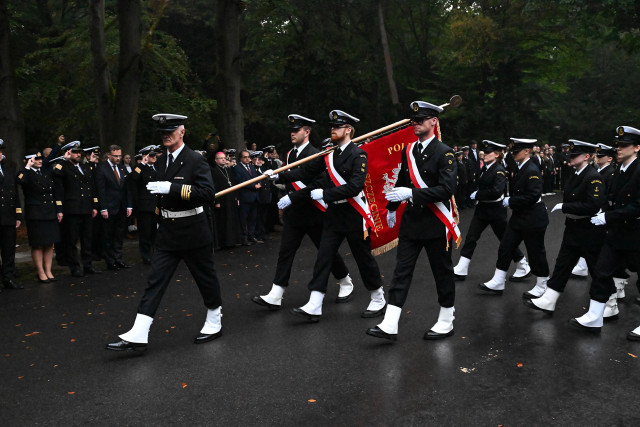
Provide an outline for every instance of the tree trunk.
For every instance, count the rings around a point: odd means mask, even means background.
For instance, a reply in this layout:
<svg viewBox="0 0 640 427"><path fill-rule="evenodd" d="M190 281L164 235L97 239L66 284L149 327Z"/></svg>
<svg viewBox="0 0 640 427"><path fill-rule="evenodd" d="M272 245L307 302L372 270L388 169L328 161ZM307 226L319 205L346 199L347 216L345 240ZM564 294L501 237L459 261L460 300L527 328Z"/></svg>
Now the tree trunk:
<svg viewBox="0 0 640 427"><path fill-rule="evenodd" d="M114 143L121 145L124 153L134 154L141 78L142 72L141 49L141 7L140 0L118 0L119 40L120 47L117 86L115 105L115 114Z"/></svg>
<svg viewBox="0 0 640 427"><path fill-rule="evenodd" d="M106 58L104 24L104 0L90 0L90 22L91 52L93 61L94 77L94 89L96 97L98 118L99 142L101 147L114 142L112 120L114 107L114 90Z"/></svg>
<svg viewBox="0 0 640 427"><path fill-rule="evenodd" d="M242 2L235 0L217 0L215 33L216 47L216 83L218 114L218 121L217 126L219 130L223 146L229 148L244 149L244 130L243 115L240 97L241 82L240 71L240 18L242 11Z"/></svg>
<svg viewBox="0 0 640 427"><path fill-rule="evenodd" d="M0 139L3 139L5 143L5 154L10 162L20 165L22 165L21 161L25 151L24 128L24 123L19 103L18 94L13 68L10 56L10 37L9 14L7 7L7 0L0 0Z"/></svg>
<svg viewBox="0 0 640 427"><path fill-rule="evenodd" d="M382 0L378 0L378 7L379 27L385 63L386 72L389 86L392 103L394 105L399 105L399 98L393 74L393 70L386 30L384 22Z"/></svg>

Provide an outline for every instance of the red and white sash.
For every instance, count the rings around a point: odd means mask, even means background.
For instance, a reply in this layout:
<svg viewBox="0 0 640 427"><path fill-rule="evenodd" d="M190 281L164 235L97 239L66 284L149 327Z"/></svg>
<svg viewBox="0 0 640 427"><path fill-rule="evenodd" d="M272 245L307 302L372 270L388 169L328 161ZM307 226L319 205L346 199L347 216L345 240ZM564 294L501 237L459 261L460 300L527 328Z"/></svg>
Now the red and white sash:
<svg viewBox="0 0 640 427"><path fill-rule="evenodd" d="M322 200L313 200L312 198L312 202L314 206L323 212L326 212L327 208L327 204ZM302 181L296 181L291 183L291 184L297 191L307 187L306 186ZM293 149L287 153L287 157L286 158L287 164L289 164L289 156L291 152Z"/></svg>
<svg viewBox="0 0 640 427"><path fill-rule="evenodd" d="M432 212L438 217L445 226L447 241L453 236L455 242L459 243L461 239L461 234L457 224L452 215L452 210L447 208L443 202L438 202L436 203L428 203L427 205ZM413 153L413 148L417 142L417 141L407 145L406 150L409 174L413 185L417 188L428 188L427 184L425 183L420 174ZM449 199L449 207L453 206L453 201Z"/></svg>
<svg viewBox="0 0 640 427"><path fill-rule="evenodd" d="M346 200L355 208L357 212L363 217L365 224L375 230L375 227L369 207L367 202L362 200L361 194ZM325 161L329 175L333 183L337 186L345 185L346 181L340 175L333 165L333 161L334 151L325 156Z"/></svg>

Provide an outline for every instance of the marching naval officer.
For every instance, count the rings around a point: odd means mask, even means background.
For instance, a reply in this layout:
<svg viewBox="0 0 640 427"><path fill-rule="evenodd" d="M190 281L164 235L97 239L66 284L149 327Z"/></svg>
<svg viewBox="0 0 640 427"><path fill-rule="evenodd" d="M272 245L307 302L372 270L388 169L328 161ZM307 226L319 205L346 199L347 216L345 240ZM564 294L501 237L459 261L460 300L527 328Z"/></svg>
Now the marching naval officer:
<svg viewBox="0 0 640 427"><path fill-rule="evenodd" d="M313 275L308 287L311 292L309 301L302 307L292 309L292 313L311 322L318 322L322 314L322 304L326 293L328 281L335 257L342 242L346 238L357 265L365 287L370 291L371 301L361 316L366 318L382 315L386 304L379 268L371 252L371 245L368 230L373 228L369 208L363 193L367 170L367 154L351 142L358 119L340 110L334 110L329 113L331 132L331 140L338 146L332 153L306 163L304 167L281 173L279 177L282 182L293 182L324 175L320 186L311 190L310 195L314 201L321 201L328 205L324 220L324 224ZM278 175L266 170L265 174L274 179L278 179Z"/></svg>
<svg viewBox="0 0 640 427"><path fill-rule="evenodd" d="M418 140L403 148L401 169L394 189L386 194L388 212L387 221L389 227L394 228L396 221L396 211L403 201L409 202L401 218L395 271L389 293L389 302L384 319L380 324L367 330L367 334L396 341L399 317L408 294L417 260L422 249L426 251L435 281L440 309L438 320L431 329L425 332L424 339L429 340L441 339L454 335L453 322L454 318L455 284L451 254L453 241L459 241L460 232L452 216L453 210L450 200L456 190L457 168L453 150L436 138L435 131L442 108L424 101L411 102L411 122Z"/></svg>
<svg viewBox="0 0 640 427"><path fill-rule="evenodd" d="M503 293L508 268L514 253L520 243L524 241L528 254L532 272L537 278L535 287L524 295L538 297L544 293L549 274L549 270L544 243L544 237L549 220L546 208L541 198L542 192L542 183L539 166L529 159L534 145L537 140L531 139L510 138L513 142L513 147L511 151L518 168L515 172L510 190L510 197L505 197L503 201L504 206L511 208L512 214L505 233L500 243L494 276L490 281L478 285L483 292L499 295Z"/></svg>
<svg viewBox="0 0 640 427"><path fill-rule="evenodd" d="M317 249L321 241L323 218L327 208L326 204L310 199L311 184L314 178L308 178L300 181L286 183L287 194L278 201L278 208L283 209L283 218L284 222L275 276L271 290L267 295L253 296L252 301L273 310L280 309L282 299L288 284L295 255L304 237L308 235ZM295 114L288 115L291 138L294 148L287 153L286 163L289 164L319 152L309 141L309 137L314 120ZM348 269L337 251L334 256L331 271L335 277L339 279L340 288L336 302L346 302L351 299L353 286Z"/></svg>
<svg viewBox="0 0 640 427"><path fill-rule="evenodd" d="M183 143L186 116L171 114L156 114L152 118L157 121L157 130L161 133L163 145L167 150L167 156L156 163L158 181L150 182L147 187L157 198L158 210L161 218L156 237L156 250L152 260L147 289L138 307L138 312L132 329L120 335L121 341L107 344L106 349L119 351L128 350L146 350L149 330L162 297L180 261L184 260L198 287L207 310L206 322L195 340L196 344L207 342L219 337L222 333L220 287L214 266L213 249L213 234L210 223L204 211L203 205L213 202L215 195L210 169L205 157L196 153Z"/></svg>

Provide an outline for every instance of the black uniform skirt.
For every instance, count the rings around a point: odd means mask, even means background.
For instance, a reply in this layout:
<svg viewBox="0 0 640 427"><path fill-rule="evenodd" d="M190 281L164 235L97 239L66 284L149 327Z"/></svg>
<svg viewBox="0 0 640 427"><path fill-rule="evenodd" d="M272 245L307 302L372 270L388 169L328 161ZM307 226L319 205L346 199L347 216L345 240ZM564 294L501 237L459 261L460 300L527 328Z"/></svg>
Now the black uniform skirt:
<svg viewBox="0 0 640 427"><path fill-rule="evenodd" d="M59 224L57 220L33 220L27 219L27 228L28 240L31 247L48 247L60 241L60 235Z"/></svg>

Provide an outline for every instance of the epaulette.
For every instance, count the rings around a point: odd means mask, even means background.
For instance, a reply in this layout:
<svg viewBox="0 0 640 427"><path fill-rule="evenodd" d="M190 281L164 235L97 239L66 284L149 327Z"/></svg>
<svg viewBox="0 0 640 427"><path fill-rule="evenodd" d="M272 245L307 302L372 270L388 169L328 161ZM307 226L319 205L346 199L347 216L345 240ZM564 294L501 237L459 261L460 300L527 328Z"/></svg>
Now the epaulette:
<svg viewBox="0 0 640 427"><path fill-rule="evenodd" d="M135 170L135 172L139 174L141 173L141 169L138 167L136 167Z"/></svg>
<svg viewBox="0 0 640 427"><path fill-rule="evenodd" d="M59 163L54 166L56 170L57 169L60 170L62 169L62 165Z"/></svg>
<svg viewBox="0 0 640 427"><path fill-rule="evenodd" d="M446 155L444 156L450 156L455 157L453 153L452 152L448 152L444 154Z"/></svg>

